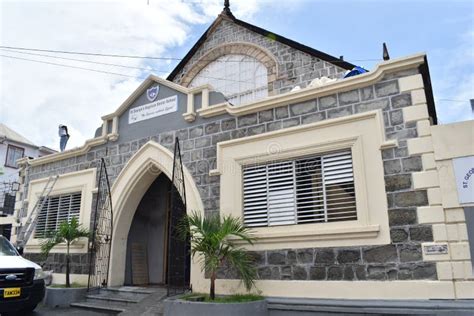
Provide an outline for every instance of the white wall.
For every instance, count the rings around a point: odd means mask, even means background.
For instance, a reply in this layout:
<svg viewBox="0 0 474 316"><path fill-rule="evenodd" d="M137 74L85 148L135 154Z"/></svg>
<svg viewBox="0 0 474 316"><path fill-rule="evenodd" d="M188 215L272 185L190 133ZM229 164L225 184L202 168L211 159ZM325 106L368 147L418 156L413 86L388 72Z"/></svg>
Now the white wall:
<svg viewBox="0 0 474 316"><path fill-rule="evenodd" d="M5 142L0 143L0 164L2 167L4 174L0 176L0 183L6 181L18 181L18 173L19 169L8 167L5 166L7 150L9 144L13 145L17 147L20 147L25 149L24 155L26 156L35 158L39 156L39 152L38 148L14 142L7 140L3 141Z"/></svg>

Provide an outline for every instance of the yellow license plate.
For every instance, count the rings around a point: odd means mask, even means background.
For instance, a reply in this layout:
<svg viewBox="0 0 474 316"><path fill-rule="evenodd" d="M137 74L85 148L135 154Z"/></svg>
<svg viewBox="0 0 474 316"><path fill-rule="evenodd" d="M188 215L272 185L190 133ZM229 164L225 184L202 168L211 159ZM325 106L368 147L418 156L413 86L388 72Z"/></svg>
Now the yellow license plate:
<svg viewBox="0 0 474 316"><path fill-rule="evenodd" d="M6 288L5 290L4 288L3 297L6 298L19 297L21 294L21 288Z"/></svg>

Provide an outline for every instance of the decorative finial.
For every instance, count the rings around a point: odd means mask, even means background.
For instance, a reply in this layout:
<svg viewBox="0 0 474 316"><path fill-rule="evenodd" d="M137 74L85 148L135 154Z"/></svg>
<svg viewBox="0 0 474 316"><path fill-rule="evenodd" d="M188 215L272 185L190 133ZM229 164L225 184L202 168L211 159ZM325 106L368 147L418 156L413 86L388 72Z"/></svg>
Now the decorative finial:
<svg viewBox="0 0 474 316"><path fill-rule="evenodd" d="M385 41L383 44L383 60L386 61L390 59L390 58L387 47Z"/></svg>
<svg viewBox="0 0 474 316"><path fill-rule="evenodd" d="M224 0L224 7L223 12L226 14L231 16L232 14L230 8L230 1L228 0Z"/></svg>

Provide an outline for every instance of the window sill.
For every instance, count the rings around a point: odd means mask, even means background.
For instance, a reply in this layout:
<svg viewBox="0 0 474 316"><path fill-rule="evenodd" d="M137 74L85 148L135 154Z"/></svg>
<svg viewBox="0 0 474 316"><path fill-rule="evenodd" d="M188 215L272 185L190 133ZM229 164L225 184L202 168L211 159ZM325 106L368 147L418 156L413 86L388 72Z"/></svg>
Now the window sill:
<svg viewBox="0 0 474 316"><path fill-rule="evenodd" d="M294 225L291 229L286 226L261 227L252 229L252 236L256 238L255 244L266 244L286 242L309 242L325 240L351 240L357 238L376 238L380 231L380 225L358 226L336 227L332 227L312 229L315 225L310 225L312 227L301 227L309 225L302 225L300 226ZM232 238L232 242L241 243L236 239ZM271 231L280 228L280 231L276 232Z"/></svg>
<svg viewBox="0 0 474 316"><path fill-rule="evenodd" d="M41 242L46 239L32 238L32 242L29 242L26 247L29 253L30 252L41 252ZM77 251L82 252L87 249L87 240L84 241L82 240L78 241L76 241L70 245L70 251ZM62 243L57 245L56 245L51 252L54 253L58 252L62 253L66 253L67 247L66 243Z"/></svg>
<svg viewBox="0 0 474 316"><path fill-rule="evenodd" d="M295 249L329 247L348 247L390 244L390 231L388 223L387 199L385 190L383 165L380 150L395 144L385 141L382 113L378 110L313 123L244 138L218 143L217 154L217 170L220 174L220 183L221 187L220 206L223 214L241 217L243 213L243 192L242 179L244 166L272 161L289 159L351 148L356 196L357 221L307 224L301 225L262 227L252 230L257 240L253 246L248 246L249 250ZM210 174L217 174L213 169Z"/></svg>

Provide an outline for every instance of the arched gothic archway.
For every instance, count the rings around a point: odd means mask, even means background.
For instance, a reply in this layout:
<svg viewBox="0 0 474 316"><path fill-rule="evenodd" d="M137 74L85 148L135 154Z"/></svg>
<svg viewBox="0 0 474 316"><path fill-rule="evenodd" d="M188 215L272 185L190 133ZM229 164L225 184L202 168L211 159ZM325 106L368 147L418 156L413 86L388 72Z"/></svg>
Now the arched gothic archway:
<svg viewBox="0 0 474 316"><path fill-rule="evenodd" d="M124 274L126 263L126 249L128 233L136 210L143 196L146 192L157 176L163 173L170 179L172 175L173 159L173 154L167 149L161 145L153 141L149 141L132 156L119 175L113 185L111 190L114 209L114 221L113 234L111 248L111 254L109 280L109 286L119 286L124 284ZM187 200L188 210L201 211L204 209L198 190L191 175L188 170L184 167L184 179L187 190ZM192 264L191 269L191 283L199 283L203 278L202 273L197 265Z"/></svg>

